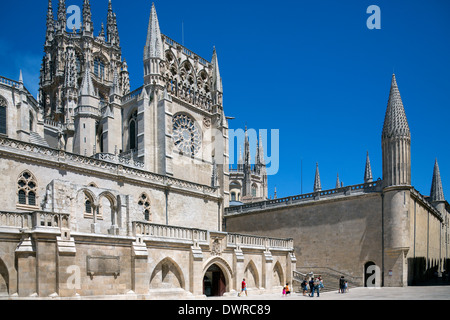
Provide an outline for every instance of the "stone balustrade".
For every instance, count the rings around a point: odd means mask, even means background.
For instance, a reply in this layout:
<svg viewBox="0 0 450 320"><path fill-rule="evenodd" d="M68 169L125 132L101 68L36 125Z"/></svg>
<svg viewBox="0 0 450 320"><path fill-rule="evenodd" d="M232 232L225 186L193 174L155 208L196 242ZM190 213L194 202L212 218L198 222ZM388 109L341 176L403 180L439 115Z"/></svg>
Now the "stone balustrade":
<svg viewBox="0 0 450 320"><path fill-rule="evenodd" d="M0 214L0 227L23 229L50 228L66 229L70 229L70 215L62 213L55 213L39 211L29 212L5 212L1 211Z"/></svg>
<svg viewBox="0 0 450 320"><path fill-rule="evenodd" d="M276 199L271 199L264 201L245 204L240 206L236 206L225 208L225 215L231 215L249 212L255 210L259 210L269 208L277 208L281 206L291 205L308 201L316 201L322 199L327 199L340 196L344 197L353 194L364 192L380 192L382 187L382 180L372 182L327 190L282 198Z"/></svg>
<svg viewBox="0 0 450 320"><path fill-rule="evenodd" d="M150 240L162 239L186 242L192 241L192 243L206 243L208 240L208 232L205 230L187 228L174 226L160 225L144 222L133 222L133 232L134 236L139 237L143 237Z"/></svg>
<svg viewBox="0 0 450 320"><path fill-rule="evenodd" d="M209 231L203 230L172 226L154 224L146 222L133 222L133 235L137 237L141 237L148 241L153 241L169 240L173 242L190 242L194 245L199 244L209 245L210 236ZM232 248L246 248L266 250L274 250L293 251L293 239L280 239L230 233L226 234L227 247Z"/></svg>
<svg viewBox="0 0 450 320"><path fill-rule="evenodd" d="M293 250L293 239L280 239L264 237L257 236L251 235L246 235L231 233L227 233L227 244L229 247L244 248L250 248L270 250L276 249L279 250Z"/></svg>

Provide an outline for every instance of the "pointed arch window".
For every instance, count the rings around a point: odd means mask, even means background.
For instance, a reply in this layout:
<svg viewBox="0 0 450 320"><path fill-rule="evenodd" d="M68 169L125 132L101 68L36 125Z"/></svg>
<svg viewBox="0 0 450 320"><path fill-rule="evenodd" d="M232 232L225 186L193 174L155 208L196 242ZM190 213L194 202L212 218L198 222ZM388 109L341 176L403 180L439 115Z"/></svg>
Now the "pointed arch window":
<svg viewBox="0 0 450 320"><path fill-rule="evenodd" d="M143 193L139 198L138 205L142 208L145 221L150 221L151 217L150 208L150 201L148 196L146 195L148 194Z"/></svg>
<svg viewBox="0 0 450 320"><path fill-rule="evenodd" d="M104 62L99 58L95 58L94 61L94 73L98 78L102 79L104 78L105 66Z"/></svg>
<svg viewBox="0 0 450 320"><path fill-rule="evenodd" d="M129 136L129 148L130 150L134 150L137 149L137 111L134 111L131 116L129 120L128 126Z"/></svg>
<svg viewBox="0 0 450 320"><path fill-rule="evenodd" d="M36 207L37 203L37 183L35 178L29 171L25 171L19 176L18 183L18 191L17 196L18 194L17 204L19 205Z"/></svg>
<svg viewBox="0 0 450 320"><path fill-rule="evenodd" d="M0 97L0 134L7 134L7 121L6 114L7 104L6 100L2 97Z"/></svg>

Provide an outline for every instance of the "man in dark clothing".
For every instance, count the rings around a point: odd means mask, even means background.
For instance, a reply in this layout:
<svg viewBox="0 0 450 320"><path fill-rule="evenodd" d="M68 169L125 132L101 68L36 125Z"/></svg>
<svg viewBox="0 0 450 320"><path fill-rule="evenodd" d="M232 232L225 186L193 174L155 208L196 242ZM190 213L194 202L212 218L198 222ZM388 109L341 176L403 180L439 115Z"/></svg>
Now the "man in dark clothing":
<svg viewBox="0 0 450 320"><path fill-rule="evenodd" d="M314 278L311 278L309 282L310 292L309 296L311 296L312 292L313 294L314 286Z"/></svg>
<svg viewBox="0 0 450 320"><path fill-rule="evenodd" d="M344 293L345 291L345 280L344 276L341 276L340 280L339 281L339 293Z"/></svg>

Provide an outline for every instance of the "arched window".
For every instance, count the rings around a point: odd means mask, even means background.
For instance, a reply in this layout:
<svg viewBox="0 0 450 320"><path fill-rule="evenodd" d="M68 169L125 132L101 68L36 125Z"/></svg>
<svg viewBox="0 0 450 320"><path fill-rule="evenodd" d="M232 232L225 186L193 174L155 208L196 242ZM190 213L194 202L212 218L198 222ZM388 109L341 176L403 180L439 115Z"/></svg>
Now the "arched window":
<svg viewBox="0 0 450 320"><path fill-rule="evenodd" d="M150 221L150 203L149 198L144 192L139 198L138 205L142 207L145 221Z"/></svg>
<svg viewBox="0 0 450 320"><path fill-rule="evenodd" d="M33 128L34 118L32 113L30 110L29 115L29 131L32 132L33 132Z"/></svg>
<svg viewBox="0 0 450 320"><path fill-rule="evenodd" d="M0 97L0 134L7 134L7 121L6 114L7 104L6 100L2 97Z"/></svg>
<svg viewBox="0 0 450 320"><path fill-rule="evenodd" d="M252 196L252 197L256 197L257 195L257 185L255 184L253 184L251 188Z"/></svg>
<svg viewBox="0 0 450 320"><path fill-rule="evenodd" d="M85 214L92 215L93 213L92 200L85 192Z"/></svg>
<svg viewBox="0 0 450 320"><path fill-rule="evenodd" d="M36 196L37 192L37 185L36 180L32 174L28 171L24 171L19 177L18 182L18 202L16 202L20 205L26 205L35 207L37 202Z"/></svg>
<svg viewBox="0 0 450 320"><path fill-rule="evenodd" d="M103 79L104 77L105 65L103 61L99 58L95 58L94 61L94 73L98 78Z"/></svg>
<svg viewBox="0 0 450 320"><path fill-rule="evenodd" d="M231 201L236 201L236 194L237 193L233 192L231 194Z"/></svg>
<svg viewBox="0 0 450 320"><path fill-rule="evenodd" d="M137 120L137 111L134 111L131 116L129 120L129 145L129 149L132 150L138 149L137 148L137 140L136 142L137 132L136 128Z"/></svg>

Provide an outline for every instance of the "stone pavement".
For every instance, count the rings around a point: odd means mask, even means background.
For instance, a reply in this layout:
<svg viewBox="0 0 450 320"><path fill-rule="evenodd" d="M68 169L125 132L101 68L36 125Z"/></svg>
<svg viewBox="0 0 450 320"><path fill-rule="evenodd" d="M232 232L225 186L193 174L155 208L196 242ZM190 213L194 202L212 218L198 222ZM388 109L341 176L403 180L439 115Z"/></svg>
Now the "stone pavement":
<svg viewBox="0 0 450 320"><path fill-rule="evenodd" d="M330 292L322 293L317 299L316 295L312 298L308 296L304 296L300 293L294 293L290 296L284 297L280 294L270 294L252 295L250 291L248 297L227 296L229 297L211 297L206 300L292 300L373 300L450 300L450 286L418 286L414 287L410 287L394 288L390 287L376 288L353 288L347 293L341 294L337 292Z"/></svg>

